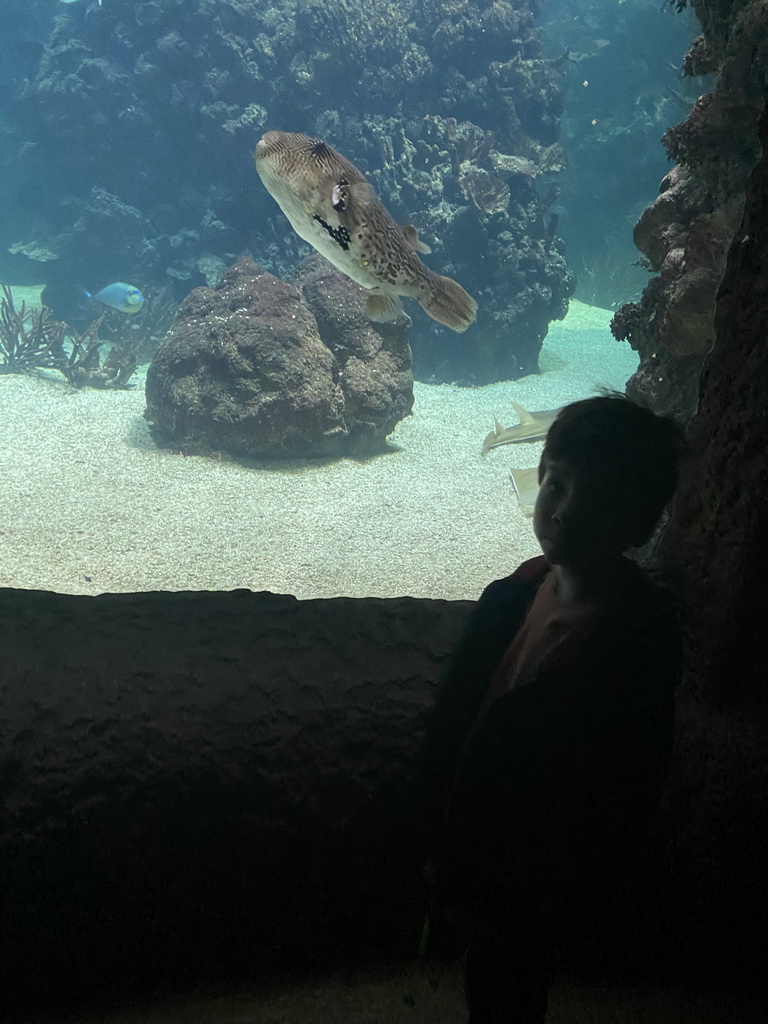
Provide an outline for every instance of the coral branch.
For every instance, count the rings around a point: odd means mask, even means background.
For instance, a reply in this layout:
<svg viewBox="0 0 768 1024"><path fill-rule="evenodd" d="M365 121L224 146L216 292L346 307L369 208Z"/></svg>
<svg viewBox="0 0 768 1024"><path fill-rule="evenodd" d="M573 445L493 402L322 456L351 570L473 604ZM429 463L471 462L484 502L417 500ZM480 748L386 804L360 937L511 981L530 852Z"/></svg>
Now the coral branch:
<svg viewBox="0 0 768 1024"><path fill-rule="evenodd" d="M0 301L0 373L28 373L37 368L58 368L57 364L60 358L61 344L67 330L66 323L51 320L48 308L28 309L23 301L20 310L16 309L11 289L2 284L3 297Z"/></svg>

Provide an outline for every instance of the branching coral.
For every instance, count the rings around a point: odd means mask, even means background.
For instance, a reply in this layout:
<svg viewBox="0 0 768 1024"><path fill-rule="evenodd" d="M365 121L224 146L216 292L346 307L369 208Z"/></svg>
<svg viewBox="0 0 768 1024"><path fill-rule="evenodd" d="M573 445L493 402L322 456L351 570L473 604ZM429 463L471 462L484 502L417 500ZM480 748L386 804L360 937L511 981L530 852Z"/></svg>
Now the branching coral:
<svg viewBox="0 0 768 1024"><path fill-rule="evenodd" d="M28 374L40 369L51 369L60 372L73 387L87 386L106 388L125 387L137 366L135 355L137 347L115 344L102 364L100 352L106 341L98 339L104 316L92 322L83 333L78 333L64 322L51 320L49 308L28 308L24 302L16 309L11 288L3 284L0 305L0 373Z"/></svg>
<svg viewBox="0 0 768 1024"><path fill-rule="evenodd" d="M67 330L66 323L51 320L49 310L45 307L38 309L28 309L23 301L18 311L15 306L11 288L2 284L3 297L0 301L0 373L27 373L36 368L57 368L62 342Z"/></svg>

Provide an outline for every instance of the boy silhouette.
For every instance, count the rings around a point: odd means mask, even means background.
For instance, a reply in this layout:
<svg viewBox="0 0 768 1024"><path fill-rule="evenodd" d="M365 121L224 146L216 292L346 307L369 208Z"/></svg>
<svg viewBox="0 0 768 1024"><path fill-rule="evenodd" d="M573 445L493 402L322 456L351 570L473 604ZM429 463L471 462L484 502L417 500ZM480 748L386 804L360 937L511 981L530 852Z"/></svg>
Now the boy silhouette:
<svg viewBox="0 0 768 1024"><path fill-rule="evenodd" d="M582 909L618 901L632 870L641 869L643 843L652 832L671 752L675 689L680 673L679 639L672 601L624 552L647 542L676 487L682 442L678 426L614 393L565 406L550 428L539 467L540 488L532 522L544 555L524 563L513 575L489 584L472 612L441 687L425 741L425 776L430 806L445 809L425 875L430 883L434 914L448 924L463 953L471 1024L543 1024L558 954L567 943Z"/></svg>

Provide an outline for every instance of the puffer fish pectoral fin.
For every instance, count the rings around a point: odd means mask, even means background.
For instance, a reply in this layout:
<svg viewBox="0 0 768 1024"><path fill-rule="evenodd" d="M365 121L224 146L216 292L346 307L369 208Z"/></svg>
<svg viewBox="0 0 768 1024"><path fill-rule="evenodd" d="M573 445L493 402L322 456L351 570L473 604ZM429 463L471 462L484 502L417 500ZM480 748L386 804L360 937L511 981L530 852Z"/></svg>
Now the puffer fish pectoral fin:
<svg viewBox="0 0 768 1024"><path fill-rule="evenodd" d="M390 322L397 319L404 311L401 301L396 295L376 293L369 294L366 300L366 314L372 322L383 323Z"/></svg>
<svg viewBox="0 0 768 1024"><path fill-rule="evenodd" d="M464 332L475 320L477 309L477 302L455 281L442 275L432 274L430 278L430 293L419 302L430 317L457 332Z"/></svg>
<svg viewBox="0 0 768 1024"><path fill-rule="evenodd" d="M432 253L431 248L419 238L418 231L412 224L408 223L400 226L408 244L412 250L426 254Z"/></svg>

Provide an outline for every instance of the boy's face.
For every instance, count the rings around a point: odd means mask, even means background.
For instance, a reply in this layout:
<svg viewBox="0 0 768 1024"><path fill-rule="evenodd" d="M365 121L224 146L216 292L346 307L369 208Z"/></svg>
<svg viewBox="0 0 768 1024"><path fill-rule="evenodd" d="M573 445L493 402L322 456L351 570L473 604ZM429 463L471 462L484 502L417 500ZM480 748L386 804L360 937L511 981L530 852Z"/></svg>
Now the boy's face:
<svg viewBox="0 0 768 1024"><path fill-rule="evenodd" d="M609 477L592 469L586 470L568 463L549 459L545 453L540 464L541 483L534 509L533 526L544 555L550 564L579 569L619 555L632 545L632 537L636 530L636 521L626 496L616 490L616 484Z"/></svg>

